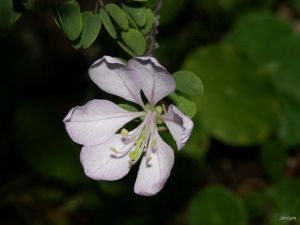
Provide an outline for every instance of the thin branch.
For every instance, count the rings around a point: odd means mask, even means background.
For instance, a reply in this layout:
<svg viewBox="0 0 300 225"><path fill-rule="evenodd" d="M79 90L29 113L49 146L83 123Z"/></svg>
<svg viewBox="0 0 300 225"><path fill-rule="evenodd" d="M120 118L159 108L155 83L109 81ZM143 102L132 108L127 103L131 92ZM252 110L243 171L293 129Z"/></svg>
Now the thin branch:
<svg viewBox="0 0 300 225"><path fill-rule="evenodd" d="M146 38L148 43L147 53L146 51L145 55L148 56L152 56L154 52L155 49L158 48L158 45L156 41L156 35L159 33L157 27L158 29L160 17L160 11L162 6L164 2L164 0L156 0L156 1L153 7L154 19L154 23L152 29Z"/></svg>

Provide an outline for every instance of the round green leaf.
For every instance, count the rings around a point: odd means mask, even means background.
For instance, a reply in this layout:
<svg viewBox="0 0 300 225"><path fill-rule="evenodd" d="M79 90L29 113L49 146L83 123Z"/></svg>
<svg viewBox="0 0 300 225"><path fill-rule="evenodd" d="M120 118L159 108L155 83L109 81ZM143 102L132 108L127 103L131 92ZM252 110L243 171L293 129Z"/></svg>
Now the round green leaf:
<svg viewBox="0 0 300 225"><path fill-rule="evenodd" d="M147 45L146 41L144 37L138 30L132 29L131 28L127 31L125 31L121 32L121 37L125 44L137 55L142 55L145 53Z"/></svg>
<svg viewBox="0 0 300 225"><path fill-rule="evenodd" d="M144 27L145 26L147 21L146 8L141 4L133 4L127 5L123 4L123 7L128 14L132 17L136 25L140 27Z"/></svg>
<svg viewBox="0 0 300 225"><path fill-rule="evenodd" d="M140 29L141 33L145 35L149 33L152 29L154 24L154 16L152 11L150 10L152 9L146 9L145 13L146 13L147 20L146 25L142 28Z"/></svg>
<svg viewBox="0 0 300 225"><path fill-rule="evenodd" d="M117 33L115 28L109 16L106 11L102 8L100 10L100 16L105 27L110 36L115 39L117 38Z"/></svg>
<svg viewBox="0 0 300 225"><path fill-rule="evenodd" d="M79 36L82 28L82 21L79 4L76 1L70 0L57 6L56 7L56 14L58 18L58 22L59 22L61 28L69 39L73 41Z"/></svg>
<svg viewBox="0 0 300 225"><path fill-rule="evenodd" d="M92 11L86 11L82 13L82 31L77 44L77 47L87 48L94 42L98 35L100 31L102 22L101 23L101 18L99 14L91 12Z"/></svg>
<svg viewBox="0 0 300 225"><path fill-rule="evenodd" d="M300 202L299 204L300 194L299 190L300 188L300 182L299 178L294 180L282 180L276 185L272 191L270 196L270 200L272 203L272 209L270 217L270 220L273 222L270 224L275 225L290 224L294 224L293 222L297 221L300 216ZM284 224L282 220L280 220L282 216L293 217L295 218L289 222L292 222L290 223L285 223Z"/></svg>
<svg viewBox="0 0 300 225"><path fill-rule="evenodd" d="M1 0L0 3L0 35L2 35L6 34L9 30L12 24L13 18L13 4L12 0Z"/></svg>
<svg viewBox="0 0 300 225"><path fill-rule="evenodd" d="M119 6L115 4L110 3L105 6L105 9L111 17L120 27L122 29L126 31L129 29L129 24L127 16L125 12Z"/></svg>
<svg viewBox="0 0 300 225"><path fill-rule="evenodd" d="M273 93L265 79L257 70L255 65L237 52L231 45L219 45L200 49L194 52L186 61L184 67L196 73L201 79L205 86L205 95L195 99L199 113L199 117L202 121L206 130L214 136L224 142L235 145L247 145L256 143L265 140L275 128L277 119L277 102L274 100Z"/></svg>
<svg viewBox="0 0 300 225"><path fill-rule="evenodd" d="M280 92L285 93L292 97L297 98L300 103L300 75L299 77L300 65L299 61L300 55L300 37L287 22L284 21L274 15L267 13L252 13L244 16L239 20L232 33L229 35L228 40L244 52L253 60L270 72L272 81L276 89Z"/></svg>
<svg viewBox="0 0 300 225"><path fill-rule="evenodd" d="M203 94L204 90L203 84L202 83L199 77L190 71L182 70L174 73L173 76L176 82L176 90L177 90L189 96L199 96Z"/></svg>
<svg viewBox="0 0 300 225"><path fill-rule="evenodd" d="M296 100L293 98L287 96L281 95L280 97L280 101L282 105L282 113L280 117L280 121L279 125L278 134L281 141L290 146L294 146L300 143L300 122L299 118L300 112L300 102Z"/></svg>
<svg viewBox="0 0 300 225"><path fill-rule="evenodd" d="M171 99L181 111L185 114L190 117L194 117L197 111L197 107L195 103L182 96L178 95L174 93L173 93L168 96L171 98Z"/></svg>
<svg viewBox="0 0 300 225"><path fill-rule="evenodd" d="M221 187L216 186L212 186L206 188L201 191L194 197L190 203L188 210L188 220L191 225L247 225L247 217L245 208L244 204L241 199L226 189Z"/></svg>

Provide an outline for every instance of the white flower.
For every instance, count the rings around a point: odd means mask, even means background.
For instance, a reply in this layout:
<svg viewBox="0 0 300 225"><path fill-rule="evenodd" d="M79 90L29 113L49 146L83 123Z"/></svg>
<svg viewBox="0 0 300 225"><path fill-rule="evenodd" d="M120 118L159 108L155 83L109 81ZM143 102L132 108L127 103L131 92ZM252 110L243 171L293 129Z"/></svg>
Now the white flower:
<svg viewBox="0 0 300 225"><path fill-rule="evenodd" d="M180 110L173 105L169 106L167 113L164 114L160 106L155 106L159 101L171 93L175 90L175 82L173 78L167 71L155 58L149 57L140 57L129 60L128 66L116 58L105 56L94 63L89 70L90 77L96 83L98 87L107 92L123 98L139 105L144 110L141 112L134 112L126 111L110 101L104 100L91 100L86 105L73 108L64 119L65 125L68 133L74 142L83 145L80 156L81 161L86 175L91 178L97 180L116 180L125 176L129 171L132 165L136 163L141 156L142 158L134 189L135 193L146 196L154 195L162 189L170 174L174 161L174 153L170 146L163 141L158 132L157 123L165 123L176 142L178 149L182 149L190 136L193 127L193 123L191 119L183 114ZM129 132L125 128L121 129L126 123L138 117L144 117L143 122L136 128ZM142 90L150 104L144 105L141 95ZM121 128L120 134L115 133Z"/></svg>

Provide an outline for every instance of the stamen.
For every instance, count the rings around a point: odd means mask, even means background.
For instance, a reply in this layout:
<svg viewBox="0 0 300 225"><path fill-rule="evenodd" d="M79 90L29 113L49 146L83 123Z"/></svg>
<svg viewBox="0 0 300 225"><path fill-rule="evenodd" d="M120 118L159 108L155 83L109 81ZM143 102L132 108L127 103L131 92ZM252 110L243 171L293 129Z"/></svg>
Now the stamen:
<svg viewBox="0 0 300 225"><path fill-rule="evenodd" d="M127 129L123 128L121 131L121 134L122 138L127 138L129 133Z"/></svg>
<svg viewBox="0 0 300 225"><path fill-rule="evenodd" d="M110 150L115 153L116 153L116 154L120 152L114 147L110 147Z"/></svg>
<svg viewBox="0 0 300 225"><path fill-rule="evenodd" d="M152 140L151 144L152 150L157 150L158 146L157 145L157 140L155 139L153 140Z"/></svg>

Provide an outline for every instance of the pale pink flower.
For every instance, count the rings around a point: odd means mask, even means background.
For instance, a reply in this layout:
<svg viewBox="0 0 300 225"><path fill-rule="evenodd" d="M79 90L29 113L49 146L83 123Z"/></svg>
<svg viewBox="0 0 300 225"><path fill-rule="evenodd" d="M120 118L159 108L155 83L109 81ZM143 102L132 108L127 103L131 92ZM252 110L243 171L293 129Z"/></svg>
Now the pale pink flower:
<svg viewBox="0 0 300 225"><path fill-rule="evenodd" d="M178 149L182 149L189 138L193 127L193 123L191 119L185 115L175 105L170 105L166 113L164 113L160 106L155 106L159 101L171 93L175 91L175 82L173 78L167 71L155 58L149 57L139 57L129 60L128 66L116 58L106 56L96 61L90 68L89 73L91 78L99 88L106 92L123 98L139 105L144 110L140 112L130 112L107 100L91 100L87 104L73 108L64 119L64 122L68 133L74 142L83 145L80 156L81 162L83 166L85 174L89 177L96 180L116 180L125 176L129 171L132 165L136 163L141 156L142 158L134 189L135 193L146 196L154 195L162 189L170 174L174 161L174 153L170 146L162 140L158 132L157 124L163 121L169 130L176 142ZM143 122L138 127L131 131L127 131L123 126L127 123L136 118L143 118ZM149 103L144 105L141 95L142 90ZM120 130L120 133L115 133Z"/></svg>

